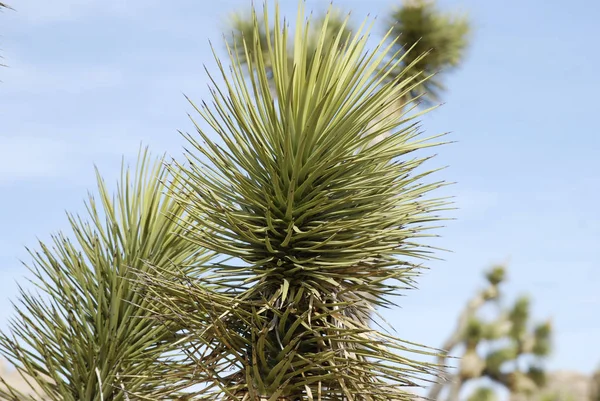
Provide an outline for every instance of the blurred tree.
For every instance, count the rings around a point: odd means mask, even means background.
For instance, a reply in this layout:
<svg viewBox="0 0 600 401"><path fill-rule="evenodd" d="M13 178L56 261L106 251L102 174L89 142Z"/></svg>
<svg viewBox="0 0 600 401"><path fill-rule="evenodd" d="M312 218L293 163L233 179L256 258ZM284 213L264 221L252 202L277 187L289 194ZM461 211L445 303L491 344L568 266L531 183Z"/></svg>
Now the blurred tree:
<svg viewBox="0 0 600 401"><path fill-rule="evenodd" d="M402 82L408 77L416 77L410 89L400 101L401 106L416 98L428 105L438 102L445 87L442 82L444 74L459 66L463 60L469 41L470 25L466 16L440 11L433 0L405 0L401 6L396 8L384 22L383 27L387 34L386 38L393 42L391 63L396 63L396 67L385 77L385 81ZM235 14L232 19L232 33L229 38L229 44L236 52L242 62L248 63L248 59L254 57L251 50L252 46L244 46L244 41L248 44L258 40L264 53L268 53L267 36L272 36L273 27L263 20L259 30L255 32L252 28L252 22L245 14ZM326 28L324 45L326 49L338 52L354 31L349 22L349 15L339 10L335 10L329 17L329 22ZM308 44L308 64L316 51L316 38L320 36L324 26L323 22L325 18L321 17L315 21L306 38ZM272 61L264 54L265 64L269 76Z"/></svg>
<svg viewBox="0 0 600 401"><path fill-rule="evenodd" d="M431 77L418 85L409 93L412 98L421 98L428 104L439 102L442 92L446 89L443 83L443 75L439 72L448 72L461 64L469 41L470 25L466 16L444 12L437 9L435 1L429 0L407 0L402 7L396 9L388 21L394 36L399 38L395 46L404 60L402 64L411 67L408 72L415 75ZM413 48L408 53L404 50L408 48Z"/></svg>
<svg viewBox="0 0 600 401"><path fill-rule="evenodd" d="M543 385L545 376L541 363L551 350L551 325L549 321L530 327L530 300L526 297L521 297L509 308L500 308L496 318L492 320L486 320L479 316L481 308L492 301L496 302L501 298L500 285L505 281L506 269L502 266L496 266L486 274L487 286L469 301L465 309L459 317L457 327L441 348L449 353L439 357L437 363L447 365L447 355L453 354L458 349L463 349L463 354L456 373L446 382L440 382L432 386L428 394L429 398L439 400L443 390L447 389L449 401L458 401L463 387L467 382L486 377L507 388L515 400L521 395L530 395ZM485 390L478 390L477 397L484 397Z"/></svg>
<svg viewBox="0 0 600 401"><path fill-rule="evenodd" d="M259 28L256 32L253 20L243 13L235 13L231 18L231 25L232 31L227 42L228 49L232 50L241 63L247 66L252 63L256 55L252 42L259 40L262 60L268 78L273 80L273 62L268 43L274 40L274 27L268 26L264 19L259 19ZM344 45L352 36L352 32L348 25L348 16L338 9L331 8L326 15L319 16L312 21L310 28L306 33L305 39L307 48L306 61L307 65L311 64L319 46L323 46L325 51L341 51ZM291 66L293 64L294 56L290 50L285 60Z"/></svg>
<svg viewBox="0 0 600 401"><path fill-rule="evenodd" d="M486 387L480 387L475 390L469 397L467 401L497 401L498 398L496 393L492 388Z"/></svg>

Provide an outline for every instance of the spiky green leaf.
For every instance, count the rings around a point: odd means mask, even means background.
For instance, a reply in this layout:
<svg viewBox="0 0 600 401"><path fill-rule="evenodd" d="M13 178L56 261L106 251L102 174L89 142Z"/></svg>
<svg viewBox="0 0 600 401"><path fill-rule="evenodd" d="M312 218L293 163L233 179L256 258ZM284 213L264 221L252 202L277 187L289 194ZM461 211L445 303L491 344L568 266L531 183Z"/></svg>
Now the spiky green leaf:
<svg viewBox="0 0 600 401"><path fill-rule="evenodd" d="M389 112L387 106L403 98L416 83L410 75L403 82L385 80L402 62L385 39L373 50L367 50L367 23L343 44L344 31L339 28L332 43L341 50L332 53L325 45L331 36L326 16L314 50L306 38L311 27L300 8L291 53L288 47L289 26L282 22L276 6L273 33L260 40L262 26L269 26L269 15L252 14L252 34L229 50L231 69L216 59L224 85L214 85L212 105L194 106L206 124L196 124L197 133L184 135L190 144L186 164L172 168L186 194L185 198L177 189L170 191L199 226L185 235L199 246L234 259L213 265L202 278L192 280L163 270L148 277L148 288L170 311L165 317L184 327L188 344L181 347L190 350L187 369L180 365L172 374L206 386L196 400L293 400L297 399L340 400L407 400L413 397L404 390L435 374L436 366L411 359L411 353L429 354L435 352L369 327L375 308L395 305L390 297L412 287L422 262L434 251L420 242L441 218L436 214L447 206L446 201L427 196L443 183L427 181L431 172L422 167L427 158L418 152L438 144L421 137L418 123L408 115ZM387 138L369 146L381 132L391 132ZM246 65L255 73L247 74Z"/></svg>
<svg viewBox="0 0 600 401"><path fill-rule="evenodd" d="M152 264L167 269L176 268L184 274L190 274L196 265L205 263L209 255L199 247L185 240L181 235L192 227L186 222L184 207L164 195L163 183L169 175L160 158L153 164L145 151L140 156L134 177L124 168L116 196L112 196L103 179L98 175L98 201L91 195L87 203L87 219L76 215L68 215L73 233L71 238L61 233L54 236L52 245L39 244L39 250L30 252L34 261L29 267L34 276L37 294L21 288L20 302L16 307L16 316L11 322L10 331L0 335L0 353L36 385L44 399L60 401L114 401L127 400L127 394L137 394L155 399L179 388L177 382L168 386L164 356L166 352L173 351L177 329L170 323L156 319L157 307L150 298L141 292L134 279L142 272L149 273ZM10 387L0 390L0 398L14 401L28 399Z"/></svg>

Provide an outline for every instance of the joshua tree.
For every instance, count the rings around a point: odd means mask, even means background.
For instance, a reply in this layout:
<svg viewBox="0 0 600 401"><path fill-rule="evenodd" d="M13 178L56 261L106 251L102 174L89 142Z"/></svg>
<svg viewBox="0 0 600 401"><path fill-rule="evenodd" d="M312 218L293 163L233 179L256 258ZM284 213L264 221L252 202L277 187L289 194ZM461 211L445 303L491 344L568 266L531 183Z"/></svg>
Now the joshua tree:
<svg viewBox="0 0 600 401"><path fill-rule="evenodd" d="M499 285L505 280L505 267L497 266L486 274L488 286L477 294L467 305L460 317L456 329L441 348L451 353L458 347L464 348L458 371L447 383L440 382L431 387L428 397L432 399L439 399L443 388L449 387L448 401L458 401L461 390L466 382L486 377L498 384L505 386L511 393L513 399L534 393L544 384L544 372L539 363L551 352L551 325L549 321L536 325L530 330L529 323L529 301L527 297L521 297L509 309L502 309L494 320L486 321L478 317L479 310L488 303L498 300L501 294ZM470 399L487 400L487 389L480 389ZM534 357L533 362L523 369L523 360L531 360L530 356ZM440 356L437 361L440 365L446 363L446 356ZM488 352L481 356L481 346L485 343Z"/></svg>
<svg viewBox="0 0 600 401"><path fill-rule="evenodd" d="M213 102L196 109L218 139L196 124L197 133L184 135L189 143L185 163L174 162L166 173L161 168L130 186L127 177L114 203L101 183L103 214L90 202L91 225L71 216L77 244L57 236L54 251L43 245L33 270L49 301L22 293L21 320L14 320L11 335L4 335L0 349L17 367L34 378L54 400L184 399L233 401L238 400L400 401L413 399L406 389L437 377L437 365L419 361L419 354L438 355L434 350L401 340L370 325L375 307L393 307L393 296L413 287L422 264L434 251L420 242L439 221L448 201L429 197L430 192L444 184L430 179L432 171L423 170L427 148L441 144L422 136L414 116L386 112L387 106L406 98L418 80L413 74L397 74L403 63L387 35L374 50L367 50L367 30L358 30L346 41L346 31L329 27L331 13L324 16L321 32L313 42L304 40L310 30L300 6L291 53L287 39L290 35L276 8L272 33L261 40L244 41L245 59L229 48L231 69L217 61L224 85L212 87ZM258 38L262 26L271 26L265 10L262 25L254 11L251 15L253 38ZM191 385L202 385L202 390L180 393ZM368 145L383 132L389 134L376 144ZM4 395L12 400L22 399L9 391ZM159 194L162 181L167 195Z"/></svg>
<svg viewBox="0 0 600 401"><path fill-rule="evenodd" d="M132 281L134 271L144 272L156 265L192 274L191 267L208 259L207 254L180 236L192 226L185 222L185 212L180 204L162 194L164 182L169 176L160 159L151 165L147 153L142 153L133 179L127 169L123 171L116 198L111 195L102 178L98 175L99 203L91 195L87 203L88 220L72 215L68 216L74 234L72 239L61 233L54 236L52 245L40 244L40 250L31 252L35 263L29 267L35 278L34 284L42 291L40 296L22 289L16 318L12 320L10 333L0 335L0 353L38 390L38 396L47 400L74 401L127 400L126 392L141 393L153 399L165 395L163 386L168 379L161 358L175 342L173 327L157 319L150 319L149 304L151 300L137 290ZM30 399L7 383L0 390L0 399L16 401ZM178 386L173 382L170 391Z"/></svg>
<svg viewBox="0 0 600 401"><path fill-rule="evenodd" d="M367 133L378 132L376 136L368 135L372 139L364 146L372 146L389 135L385 121L392 113L400 120L408 108L412 109L420 102L430 106L439 99L439 94L444 88L440 71L447 71L459 65L463 58L467 47L470 27L467 18L439 11L433 1L415 0L407 0L391 14L384 25L385 37L384 41L390 46L387 63L380 64L385 71L381 76L384 83L396 82L403 85L410 82L402 97L384 105L380 115L375 117ZM258 29L255 29L255 22L246 15L238 13L233 15L231 26L232 32L228 39L228 49L253 75L257 68L263 68L269 81L272 97L277 98L278 94L274 88L273 63L268 45L269 41L273 42L274 28L269 22L258 16ZM349 22L349 14L337 9L330 8L327 14L311 21L310 28L303 32L303 39L306 43L306 62L309 66L315 54L331 52L340 53L356 31ZM255 56L254 42L259 44L263 63L260 67L251 61ZM294 59L293 47L288 47L288 53L283 61L292 69ZM372 70L371 74L378 74L382 71ZM288 36L281 39L287 44ZM360 294L367 299L370 294Z"/></svg>
<svg viewBox="0 0 600 401"><path fill-rule="evenodd" d="M420 183L429 173L415 175L413 171L426 160L408 153L434 145L417 138L417 126L409 116L400 120L396 114L380 116L381 106L396 102L410 90L414 77L402 82L385 82L386 76L400 64L383 42L375 51L365 53L367 39L360 30L337 52L327 51L328 36L322 33L314 46L317 52L308 58L312 44L304 39L309 31L300 12L290 56L286 39L289 33L276 11L273 33L262 41L245 42L246 57L241 60L231 48L232 72L219 63L226 90L213 90L213 106L196 109L224 143L220 146L197 124L197 135L186 135L191 145L187 165L176 168L193 197L184 201L187 211L206 227L189 235L199 246L242 261L238 264L219 264L210 268L210 273L190 285L189 280L167 272L143 277L157 297L164 297L176 325L187 326L191 352L188 369L178 373L192 383L207 385L197 399L332 400L400 400L413 398L404 389L417 384L420 375L435 372L435 366L409 359L408 351L428 352L368 326L373 308L393 305L388 296L412 285L421 260L430 252L417 240L437 217L432 214L446 206L444 201L423 198L440 183ZM372 147L365 147L380 131L368 131L378 116L389 136ZM253 12L252 23L255 39L264 25ZM337 47L345 32L340 30L331 43ZM230 286L219 290L206 289L226 283ZM322 32L327 32L329 15L324 19ZM253 74L246 74L242 65L247 62Z"/></svg>
<svg viewBox="0 0 600 401"><path fill-rule="evenodd" d="M406 104L412 99L419 99L429 105L436 103L440 100L441 92L445 90L443 83L443 74L460 65L463 59L468 43L470 27L466 17L440 11L433 0L405 0L402 6L396 8L385 21L383 27L393 44L396 67L385 79L391 81L403 82L408 75L414 76L413 86L401 100L401 104ZM311 28L306 34L305 39L308 43L308 59L314 54L319 37L324 34L324 48L334 51L339 51L347 39L351 38L354 28L348 23L347 16L340 9L328 14L328 23L324 33L324 18L322 17L313 22ZM260 29L255 32L251 19L242 14L235 14L232 20L232 34L229 39L229 47L236 49L242 61L246 61L246 50L243 45L243 40L250 43L256 40L261 42L267 75L271 76L272 60L268 59L267 38L273 36L273 27L262 19ZM343 32L338 42L334 43L339 31ZM294 55L290 54L287 59L289 63Z"/></svg>
<svg viewBox="0 0 600 401"><path fill-rule="evenodd" d="M498 398L494 390L490 388L486 387L480 387L475 390L468 399L468 401L496 401L499 399Z"/></svg>
<svg viewBox="0 0 600 401"><path fill-rule="evenodd" d="M393 35L400 38L396 45L401 49L407 47L412 49L408 52L400 51L400 57L404 57L404 65L411 66L409 71L416 76L430 77L412 89L409 95L414 98L422 98L428 105L440 101L441 94L445 89L440 72L447 72L460 65L464 57L465 49L467 48L470 28L467 18L463 16L441 12L436 8L435 1L429 0L406 0L403 6L396 9L389 20Z"/></svg>

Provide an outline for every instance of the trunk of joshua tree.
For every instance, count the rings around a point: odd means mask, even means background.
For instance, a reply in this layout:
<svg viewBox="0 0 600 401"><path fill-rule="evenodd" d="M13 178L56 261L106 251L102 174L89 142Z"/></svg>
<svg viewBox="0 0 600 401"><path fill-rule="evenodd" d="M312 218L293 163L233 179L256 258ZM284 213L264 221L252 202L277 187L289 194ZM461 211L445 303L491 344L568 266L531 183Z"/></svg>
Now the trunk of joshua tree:
<svg viewBox="0 0 600 401"><path fill-rule="evenodd" d="M466 307L460 315L455 329L442 346L443 351L450 352L463 341L465 332L470 320L474 317L476 312L488 301L497 297L499 293L498 286L499 282L493 282L486 288L478 293L467 303ZM443 389L450 383L453 389L460 381L460 371L458 374L443 378L443 380L432 385L428 393L428 398L432 400L437 400ZM440 354L437 359L437 363L441 366L447 365L448 354ZM459 387L456 391L461 391ZM444 369L442 372L445 373Z"/></svg>

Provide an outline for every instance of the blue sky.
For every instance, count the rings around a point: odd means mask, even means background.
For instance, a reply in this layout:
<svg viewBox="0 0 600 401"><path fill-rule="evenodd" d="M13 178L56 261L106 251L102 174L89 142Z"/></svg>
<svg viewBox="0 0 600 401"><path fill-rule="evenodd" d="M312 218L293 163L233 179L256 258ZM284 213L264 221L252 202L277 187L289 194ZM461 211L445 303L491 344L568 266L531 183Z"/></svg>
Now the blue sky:
<svg viewBox="0 0 600 401"><path fill-rule="evenodd" d="M589 372L600 364L600 156L600 140L597 131L600 56L595 39L600 37L600 3L593 0L541 0L517 1L445 0L440 5L469 12L474 25L473 43L463 68L448 76L445 105L423 119L428 134L451 131L455 144L438 149L437 165L450 165L438 177L459 182L447 190L461 207L435 244L453 251L442 255L446 260L433 263L420 282L420 288L401 300L402 308L384 313L401 337L434 346L440 345L467 299L482 285L481 271L496 262L509 262L510 280L506 287L509 299L523 292L532 295L535 318L552 317L556 329L555 352L548 365L553 369L573 369ZM133 163L141 141L157 153L167 152L178 157L185 142L175 131L193 129L185 113L191 110L182 93L196 100L208 98L203 62L215 71L208 40L219 49L229 13L248 7L249 0L192 1L180 0L167 6L159 0L22 0L14 2L17 11L0 14L0 43L8 68L0 69L0 321L1 328L10 314L9 301L17 292L15 280L26 274L18 259L29 261L25 248L68 226L64 211L82 211L86 190L94 188L94 162L108 180L116 180L122 156ZM334 4L353 11L354 21L360 21L368 14L384 17L397 1L337 0ZM285 15L295 17L296 0L281 1ZM308 9L323 10L328 1L307 1Z"/></svg>

